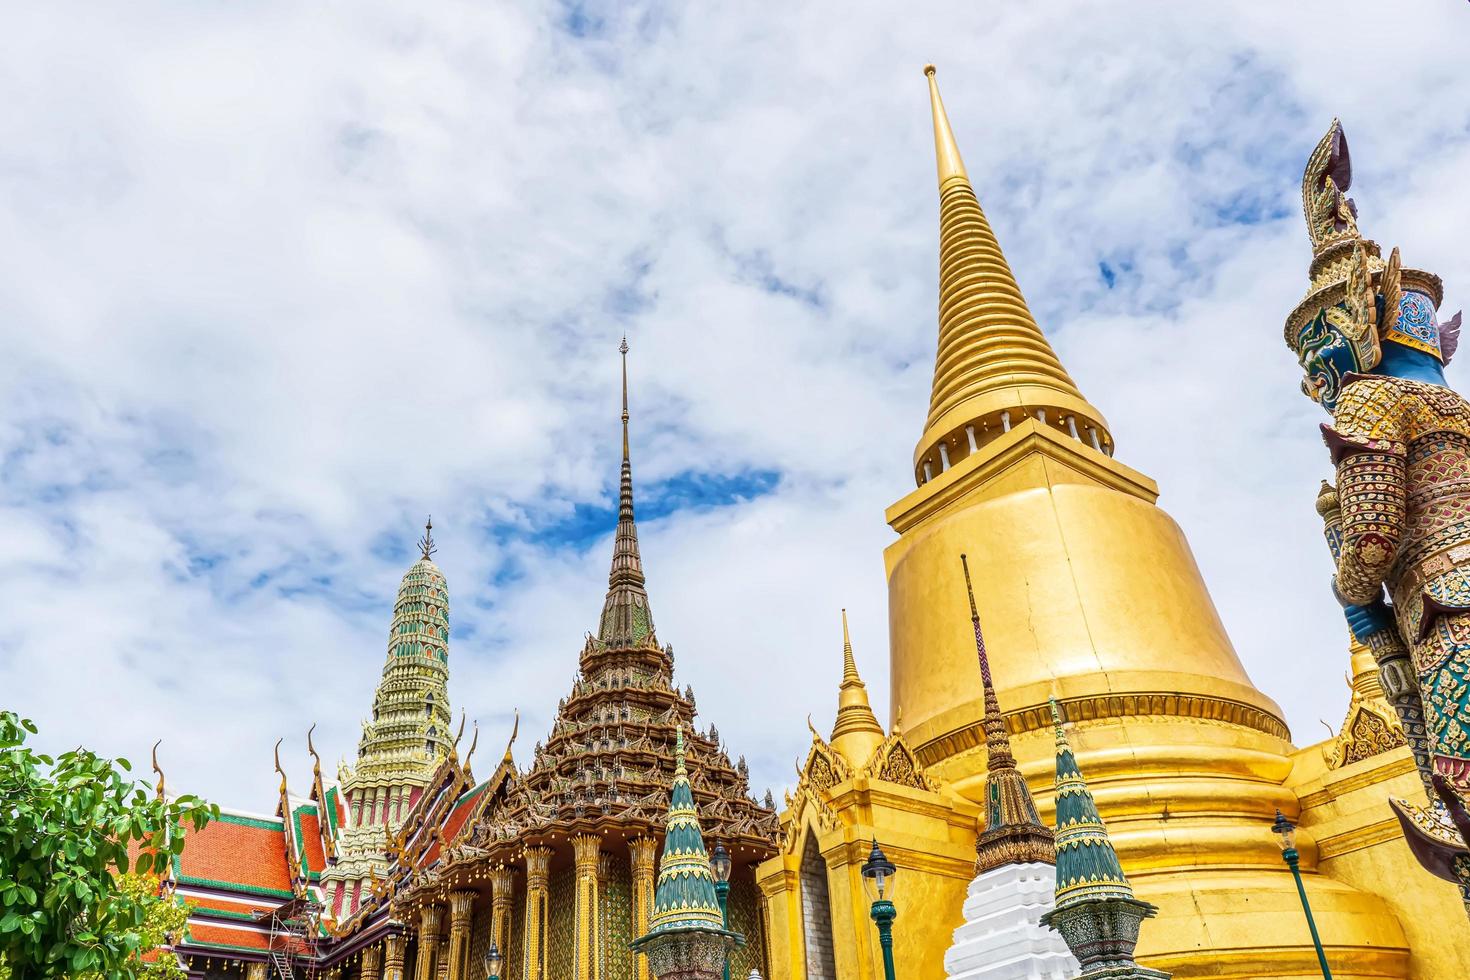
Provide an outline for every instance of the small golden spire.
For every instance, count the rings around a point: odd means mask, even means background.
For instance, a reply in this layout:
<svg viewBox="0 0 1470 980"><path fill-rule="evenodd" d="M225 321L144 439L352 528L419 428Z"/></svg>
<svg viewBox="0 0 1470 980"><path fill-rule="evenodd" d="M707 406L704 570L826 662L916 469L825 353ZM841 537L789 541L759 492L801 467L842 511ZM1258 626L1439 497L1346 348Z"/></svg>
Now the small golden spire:
<svg viewBox="0 0 1470 980"><path fill-rule="evenodd" d="M843 687L852 684L862 685L861 680L856 667L850 639L848 624L845 607L841 611L843 631L844 659L844 666Z"/></svg>
<svg viewBox="0 0 1470 980"><path fill-rule="evenodd" d="M432 519L431 515L426 522L426 533L418 542L423 560L431 560L437 549L432 538Z"/></svg>
<svg viewBox="0 0 1470 980"><path fill-rule="evenodd" d="M868 763L886 736L871 707L865 686L857 670L851 644L845 608L842 612L843 633L844 671L839 693L839 706L830 743L833 749L843 755L855 769L860 769Z"/></svg>

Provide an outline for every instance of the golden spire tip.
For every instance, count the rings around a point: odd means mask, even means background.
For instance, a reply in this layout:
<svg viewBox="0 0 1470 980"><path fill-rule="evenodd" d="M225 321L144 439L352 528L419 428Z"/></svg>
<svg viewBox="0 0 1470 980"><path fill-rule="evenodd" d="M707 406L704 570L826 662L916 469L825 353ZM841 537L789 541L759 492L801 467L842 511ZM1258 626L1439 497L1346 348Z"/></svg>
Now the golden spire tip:
<svg viewBox="0 0 1470 980"><path fill-rule="evenodd" d="M945 190L945 184L954 179L961 179L968 183L968 176L943 103L938 88L933 65L926 65L925 72L928 80L933 121L938 178L941 191Z"/></svg>

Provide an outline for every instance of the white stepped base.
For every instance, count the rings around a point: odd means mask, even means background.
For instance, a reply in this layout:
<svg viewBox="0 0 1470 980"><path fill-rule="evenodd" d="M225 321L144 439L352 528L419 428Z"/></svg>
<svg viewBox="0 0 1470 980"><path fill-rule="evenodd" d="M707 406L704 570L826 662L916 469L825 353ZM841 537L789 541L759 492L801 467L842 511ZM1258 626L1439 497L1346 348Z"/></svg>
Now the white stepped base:
<svg viewBox="0 0 1470 980"><path fill-rule="evenodd" d="M1042 862L1001 866L979 875L970 883L963 907L965 922L954 931L954 942L944 957L946 972L950 980L1072 980L1080 975L1080 967L1059 935L1040 923L1041 916L1054 906L1055 868Z"/></svg>

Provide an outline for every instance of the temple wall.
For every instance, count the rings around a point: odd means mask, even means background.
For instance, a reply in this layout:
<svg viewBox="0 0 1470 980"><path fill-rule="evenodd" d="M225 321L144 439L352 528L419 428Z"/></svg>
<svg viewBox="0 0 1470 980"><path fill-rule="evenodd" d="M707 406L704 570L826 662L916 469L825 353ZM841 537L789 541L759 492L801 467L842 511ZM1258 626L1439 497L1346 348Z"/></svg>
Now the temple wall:
<svg viewBox="0 0 1470 980"><path fill-rule="evenodd" d="M1415 980L1470 976L1470 939L1465 910L1456 887L1426 873L1415 861L1387 802L1390 797L1423 800L1423 789L1406 746L1335 769L1328 768L1326 758L1333 744L1328 742L1298 750L1288 785L1296 791L1301 803L1300 833L1309 836L1318 856L1317 869L1322 875L1380 897L1397 918L1407 940L1410 953L1403 976Z"/></svg>

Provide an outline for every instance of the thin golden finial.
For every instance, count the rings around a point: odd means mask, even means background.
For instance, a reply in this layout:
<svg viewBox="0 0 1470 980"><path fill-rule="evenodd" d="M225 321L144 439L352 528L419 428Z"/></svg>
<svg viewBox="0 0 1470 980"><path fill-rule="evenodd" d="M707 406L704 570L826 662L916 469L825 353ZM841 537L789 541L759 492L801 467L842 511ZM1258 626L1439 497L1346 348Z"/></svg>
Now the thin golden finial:
<svg viewBox="0 0 1470 980"><path fill-rule="evenodd" d="M970 577L966 555L961 554L961 559L975 640L978 661L982 678L985 712L981 726L986 736L989 765L991 771L1014 768L1014 761L1007 732L994 687L989 661Z"/></svg>
<svg viewBox="0 0 1470 980"><path fill-rule="evenodd" d="M432 538L432 519L430 514L425 526L427 532L418 542L423 560L430 560L437 550L434 542Z"/></svg>
<svg viewBox="0 0 1470 980"><path fill-rule="evenodd" d="M308 751L313 756L315 770L319 776L320 770L320 758L314 747L312 736L317 723L313 722L308 731L307 735Z"/></svg>
<svg viewBox="0 0 1470 980"><path fill-rule="evenodd" d="M937 84L935 65L925 65L924 72L928 80L935 140L938 178L941 191L952 179L968 180L968 175L953 133Z"/></svg>
<svg viewBox="0 0 1470 980"><path fill-rule="evenodd" d="M452 753L457 756L457 751L465 729L467 714L462 708L462 713L461 722L459 726L458 731L453 741L451 749Z"/></svg>

